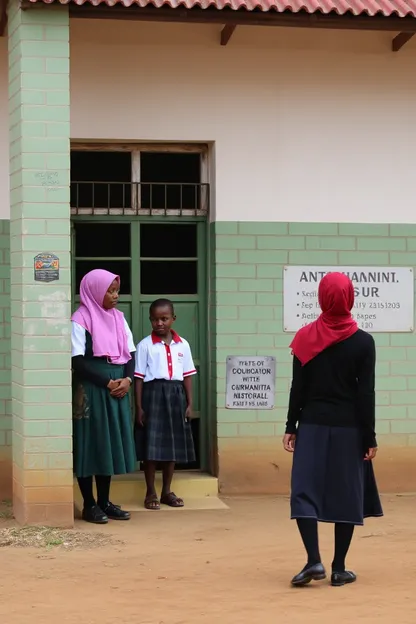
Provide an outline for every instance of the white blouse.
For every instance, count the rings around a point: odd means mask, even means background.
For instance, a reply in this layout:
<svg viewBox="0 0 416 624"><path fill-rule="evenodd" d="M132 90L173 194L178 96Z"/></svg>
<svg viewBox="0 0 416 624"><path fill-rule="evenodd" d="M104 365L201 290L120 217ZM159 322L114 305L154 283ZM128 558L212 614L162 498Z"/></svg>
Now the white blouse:
<svg viewBox="0 0 416 624"><path fill-rule="evenodd" d="M161 379L173 381L182 381L186 377L197 374L193 360L189 343L184 339L174 334L172 342L168 345L155 336L151 335L142 340L137 347L135 358L135 369L134 376L148 382L157 379Z"/></svg>
<svg viewBox="0 0 416 624"><path fill-rule="evenodd" d="M71 334L72 357L80 356L85 356L86 344L86 329L76 322L72 321ZM132 333L128 324L124 317L124 325L127 337L128 345L128 349L130 353L136 351Z"/></svg>

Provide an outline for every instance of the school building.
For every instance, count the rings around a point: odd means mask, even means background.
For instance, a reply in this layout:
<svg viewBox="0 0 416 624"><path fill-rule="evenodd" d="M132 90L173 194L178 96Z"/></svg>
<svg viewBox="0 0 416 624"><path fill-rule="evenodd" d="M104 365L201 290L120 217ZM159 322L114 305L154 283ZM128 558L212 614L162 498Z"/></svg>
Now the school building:
<svg viewBox="0 0 416 624"><path fill-rule="evenodd" d="M199 455L191 471L182 471L174 487L178 495L193 496L240 493L288 493L290 459L281 446L291 374L290 331L285 331L283 315L284 267L355 267L362 273L376 267L398 273L416 268L415 157L416 131L416 0L302 0L232 0L181 0L61 0L2 0L0 19L0 290L0 498L12 498L18 522L69 526L73 523L75 490L72 475L70 315L77 303L81 275L95 267L107 268L122 276L121 306L138 341L149 331L148 305L156 297L169 296L176 303L177 331L190 340L198 370L194 429ZM386 331L374 333L378 347L377 404L379 451L377 470L381 491L415 491L413 476L416 466L416 335L413 329L413 280L401 293L401 307L411 319L406 329L390 315ZM226 361L231 356L277 358L273 409L226 409ZM113 500L121 504L142 503L143 487L140 473L116 481Z"/></svg>

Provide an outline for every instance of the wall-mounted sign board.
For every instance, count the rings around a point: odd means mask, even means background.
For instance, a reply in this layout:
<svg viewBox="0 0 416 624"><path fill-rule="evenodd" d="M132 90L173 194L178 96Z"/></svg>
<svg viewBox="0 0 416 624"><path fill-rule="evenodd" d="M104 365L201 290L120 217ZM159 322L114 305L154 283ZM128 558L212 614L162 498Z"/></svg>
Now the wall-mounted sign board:
<svg viewBox="0 0 416 624"><path fill-rule="evenodd" d="M347 274L353 282L355 293L355 303L352 312L360 328L369 332L412 332L414 327L414 273L411 267L347 267L285 266L284 271L284 332L295 332L303 326L315 320L320 314L318 299L318 285L323 276L330 272L341 272Z"/></svg>

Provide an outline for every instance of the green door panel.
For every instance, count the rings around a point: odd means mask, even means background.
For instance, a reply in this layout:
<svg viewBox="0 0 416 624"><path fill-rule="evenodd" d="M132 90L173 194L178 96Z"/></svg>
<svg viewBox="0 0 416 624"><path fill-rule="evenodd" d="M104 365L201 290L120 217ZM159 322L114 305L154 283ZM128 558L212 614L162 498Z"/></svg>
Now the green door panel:
<svg viewBox="0 0 416 624"><path fill-rule="evenodd" d="M199 360L200 356L199 339L199 316L198 312L199 304L196 302L185 303L185 302L174 303L175 307L176 319L174 326L175 331L181 336L183 336L190 344L193 356L195 361Z"/></svg>
<svg viewBox="0 0 416 624"><path fill-rule="evenodd" d="M132 327L131 303L129 302L124 302L120 300L117 307L124 315L127 322L130 328ZM134 337L135 343L137 343L137 340L135 336Z"/></svg>

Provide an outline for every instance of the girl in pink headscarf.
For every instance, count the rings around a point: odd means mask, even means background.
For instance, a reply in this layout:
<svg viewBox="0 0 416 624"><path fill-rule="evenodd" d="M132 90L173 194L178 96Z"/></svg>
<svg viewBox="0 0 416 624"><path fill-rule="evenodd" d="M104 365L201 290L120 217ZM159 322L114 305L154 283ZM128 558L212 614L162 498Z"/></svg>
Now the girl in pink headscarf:
<svg viewBox="0 0 416 624"><path fill-rule="evenodd" d="M72 317L73 419L74 469L84 501L83 520L104 525L109 519L128 520L131 515L109 501L111 475L131 473L136 469L136 462L129 397L128 393L134 373L134 356L135 348L132 334L122 312L117 310L120 286L120 277L107 271L98 269L87 273L81 281L80 292L81 304ZM93 479L95 475L97 500L93 496Z"/></svg>

